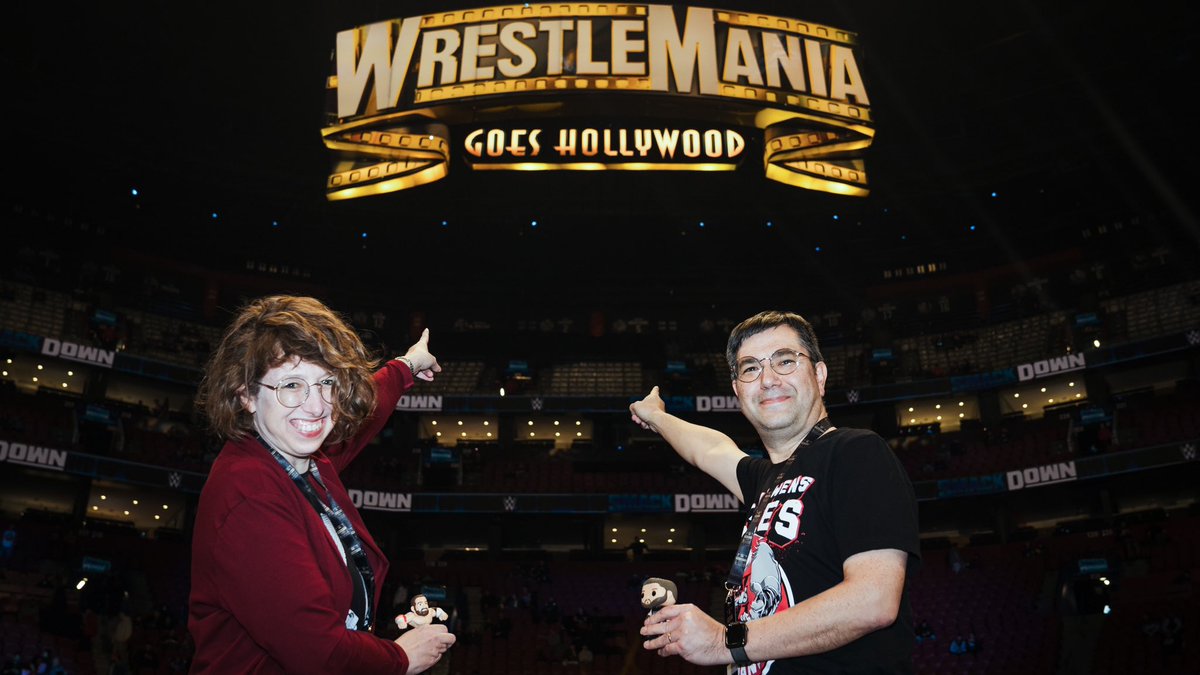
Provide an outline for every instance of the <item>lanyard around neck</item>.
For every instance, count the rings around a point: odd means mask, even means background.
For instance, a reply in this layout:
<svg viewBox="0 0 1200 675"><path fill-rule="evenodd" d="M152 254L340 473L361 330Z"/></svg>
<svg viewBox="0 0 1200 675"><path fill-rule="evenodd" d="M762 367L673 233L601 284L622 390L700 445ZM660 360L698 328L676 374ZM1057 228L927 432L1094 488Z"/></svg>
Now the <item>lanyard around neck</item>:
<svg viewBox="0 0 1200 675"><path fill-rule="evenodd" d="M360 580L361 588L356 588L356 598L361 591L363 600L361 607L353 608L359 617L358 630L369 631L371 627L373 591L375 583L374 574L362 545L361 539L346 515L324 483L320 475L317 463L310 459L311 472L316 480L327 493L328 505L319 498L312 486L286 458L257 433L257 438L268 450L305 496L317 513L329 519L348 559L354 563L354 568Z"/></svg>
<svg viewBox="0 0 1200 675"><path fill-rule="evenodd" d="M766 506L769 501L765 488L760 496L753 516L748 523L744 532L736 555L726 582L726 589L732 592L740 588L744 571L748 561L756 525L762 517ZM780 481L800 450L809 446L827 432L832 426L828 417L824 417L812 427L793 452L780 464L775 476L775 480L766 484L767 489Z"/></svg>

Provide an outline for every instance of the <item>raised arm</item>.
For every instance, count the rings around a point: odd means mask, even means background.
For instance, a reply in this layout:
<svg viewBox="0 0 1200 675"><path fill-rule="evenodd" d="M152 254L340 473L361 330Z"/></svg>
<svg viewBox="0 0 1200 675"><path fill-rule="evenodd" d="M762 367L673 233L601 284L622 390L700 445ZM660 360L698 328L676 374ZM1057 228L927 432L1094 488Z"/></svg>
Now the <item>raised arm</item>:
<svg viewBox="0 0 1200 675"><path fill-rule="evenodd" d="M429 329L426 328L417 342L412 345L404 355L385 362L373 377L376 389L376 412L359 429L354 437L330 447L329 456L335 467L340 472L357 457L360 451L376 437L387 423L400 397L414 385L416 380L433 381L435 373L441 372L442 368L435 356L429 352Z"/></svg>
<svg viewBox="0 0 1200 675"><path fill-rule="evenodd" d="M656 385L646 398L629 405L633 422L662 436L683 459L717 480L740 501L745 502L737 477L737 464L745 455L731 438L716 430L688 422L667 412Z"/></svg>
<svg viewBox="0 0 1200 675"><path fill-rule="evenodd" d="M429 339L430 333L428 328L425 328L417 342L411 346L404 356L397 359L406 364L412 372L414 378L421 379L427 381L433 381L435 373L441 372L442 368L435 357L429 351Z"/></svg>

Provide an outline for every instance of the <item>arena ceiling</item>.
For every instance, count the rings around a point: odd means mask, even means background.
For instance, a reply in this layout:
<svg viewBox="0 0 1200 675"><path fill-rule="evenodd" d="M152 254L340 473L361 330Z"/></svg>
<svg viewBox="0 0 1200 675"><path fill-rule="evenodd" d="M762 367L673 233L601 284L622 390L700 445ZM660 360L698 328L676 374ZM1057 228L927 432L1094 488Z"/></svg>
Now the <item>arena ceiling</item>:
<svg viewBox="0 0 1200 675"><path fill-rule="evenodd" d="M452 299L546 288L548 302L586 296L657 294L668 302L683 285L741 295L790 297L876 283L885 267L948 259L958 272L1009 263L1066 246L1089 224L1154 212L1164 225L1145 235L1171 245L1197 246L1195 133L1187 116L1190 84L1196 80L1197 11L1187 3L1152 1L1116 12L1089 2L853 2L722 2L690 4L749 9L818 21L857 31L864 48L863 68L877 121L876 141L865 153L872 193L865 199L831 196L770 183L753 164L733 173L475 172L458 165L440 182L385 196L334 203L323 198L330 160L321 139L331 52L338 29L419 13L447 3L168 3L95 3L67 11L41 2L14 5L3 46L12 202L42 204L77 217L113 214L112 238L166 259L233 267L247 259L294 262L330 283L444 294Z"/></svg>

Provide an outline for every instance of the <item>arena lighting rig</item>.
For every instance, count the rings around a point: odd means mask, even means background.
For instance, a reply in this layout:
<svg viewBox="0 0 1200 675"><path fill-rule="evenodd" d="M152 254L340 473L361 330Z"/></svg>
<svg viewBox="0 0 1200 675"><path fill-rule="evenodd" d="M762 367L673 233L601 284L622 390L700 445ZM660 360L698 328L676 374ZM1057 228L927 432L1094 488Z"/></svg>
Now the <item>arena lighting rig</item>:
<svg viewBox="0 0 1200 675"><path fill-rule="evenodd" d="M860 154L874 139L870 102L858 63L856 36L851 32L798 19L719 9L651 4L530 3L433 13L363 25L337 34L332 76L328 79L329 109L323 137L336 162L327 182L327 198L341 200L401 190L436 181L447 175L454 147L472 170L734 170L754 150L761 152L765 178L802 188L856 196L867 195L867 174Z"/></svg>

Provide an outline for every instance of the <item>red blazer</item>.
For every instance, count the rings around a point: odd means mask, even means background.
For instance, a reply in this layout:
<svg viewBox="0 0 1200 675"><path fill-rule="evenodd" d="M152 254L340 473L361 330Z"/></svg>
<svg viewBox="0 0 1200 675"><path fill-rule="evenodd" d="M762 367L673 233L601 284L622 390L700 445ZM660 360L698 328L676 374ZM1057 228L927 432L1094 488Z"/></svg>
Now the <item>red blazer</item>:
<svg viewBox="0 0 1200 675"><path fill-rule="evenodd" d="M305 497L266 449L252 437L227 442L214 463L201 494L194 527L188 626L197 647L190 672L225 674L238 673L406 673L408 666L407 654L394 642L344 628L353 593L350 573L325 525ZM385 425L401 394L413 385L413 375L401 362L390 360L375 375L378 414L366 422L356 437L314 454L323 481L360 536L375 576L374 607L378 607L382 582L387 577L388 561L365 527L338 474ZM377 625L391 617L378 617Z"/></svg>

